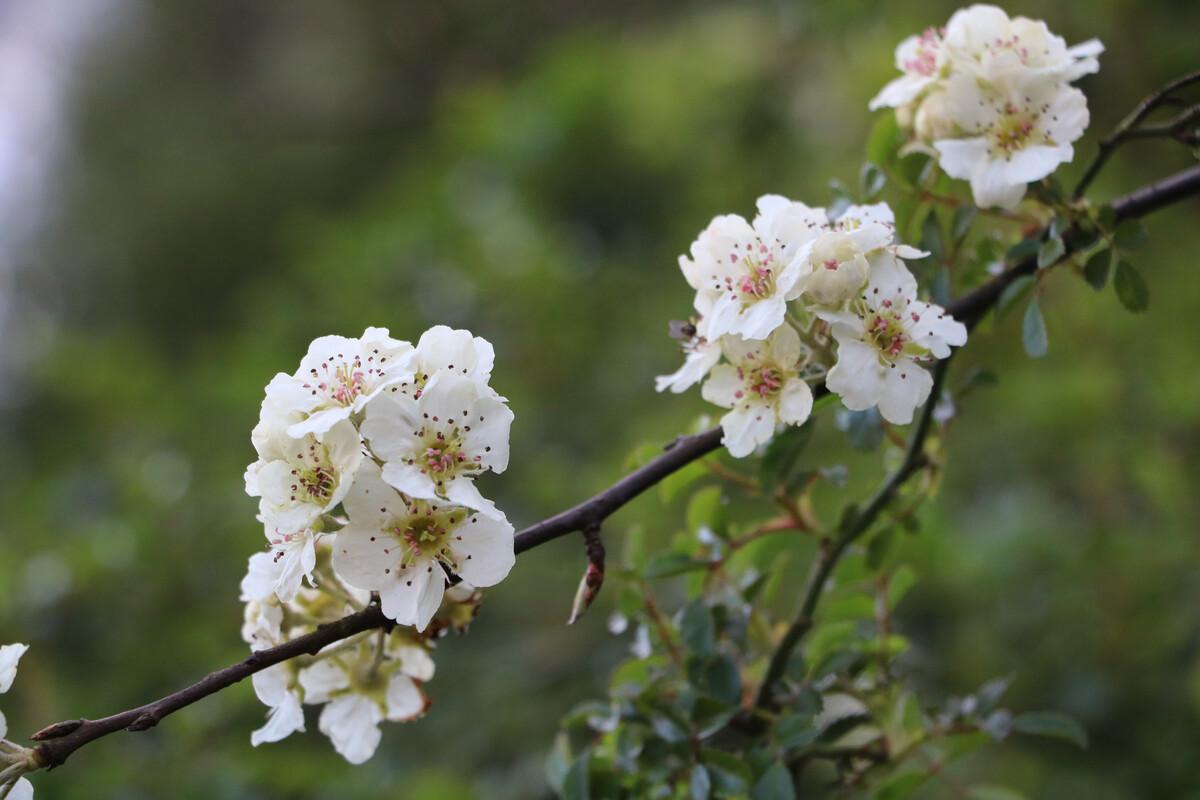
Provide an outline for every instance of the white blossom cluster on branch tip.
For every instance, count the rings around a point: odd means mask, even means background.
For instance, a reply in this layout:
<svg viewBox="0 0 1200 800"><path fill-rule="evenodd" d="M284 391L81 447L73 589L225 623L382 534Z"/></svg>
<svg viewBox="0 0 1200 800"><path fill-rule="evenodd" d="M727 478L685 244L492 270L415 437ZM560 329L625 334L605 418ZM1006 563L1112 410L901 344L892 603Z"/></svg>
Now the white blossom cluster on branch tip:
<svg viewBox="0 0 1200 800"><path fill-rule="evenodd" d="M1050 175L1058 165L1073 159L1073 143L1081 137L1090 120L1085 95L1070 84L1085 74L1097 72L1103 47L1095 38L1071 48L1043 22L1022 17L1010 18L1002 9L988 5L974 5L955 13L944 28L930 29L902 41L894 57L903 75L887 84L869 104L871 110L891 106L912 139L911 147L932 153L949 176L970 181L976 206L1012 208L1023 198L1026 184Z"/></svg>
<svg viewBox="0 0 1200 800"><path fill-rule="evenodd" d="M0 797L9 800L30 800L33 796L33 787L23 775L41 768L34 757L33 751L7 740L7 723L4 714L0 710ZM28 645L20 644L0 645L0 694L7 693L14 681L20 659L28 649Z"/></svg>
<svg viewBox="0 0 1200 800"><path fill-rule="evenodd" d="M253 675L255 692L270 709L266 725L251 736L253 745L277 741L305 728L304 705L322 705L318 726L347 760L359 764L371 757L380 741L380 722L415 720L430 704L421 685L433 677L432 646L440 632L466 627L479 603L479 590L504 580L515 561L513 527L499 509L479 492L474 479L484 472L506 470L513 413L489 384L494 358L492 345L468 332L437 326L425 332L416 345L391 338L387 329L368 328L359 339L328 335L314 341L294 374L279 373L269 384L252 440L259 458L246 469L246 493L258 498L267 549L252 556L240 592L246 607L242 634L253 650L275 646L366 607L376 597L384 615L398 624L390 631L372 630L331 645L316 654L276 665Z"/></svg>
<svg viewBox="0 0 1200 800"><path fill-rule="evenodd" d="M834 221L826 211L771 194L758 199L758 214L751 223L738 215L717 216L679 260L685 279L695 291L694 308L698 316L680 332L686 359L679 371L657 378L657 389L681 392L704 379L703 398L729 410L722 418L723 443L732 455L741 458L771 439L778 425L802 425L812 412L813 396L808 380L823 378L849 409L862 410L877 406L885 419L898 424L911 422L915 409L928 399L933 379L920 364L949 356L950 347L965 344L967 329L938 306L917 299L917 283L902 261L927 255L897 242L893 214L886 204L849 207Z"/></svg>

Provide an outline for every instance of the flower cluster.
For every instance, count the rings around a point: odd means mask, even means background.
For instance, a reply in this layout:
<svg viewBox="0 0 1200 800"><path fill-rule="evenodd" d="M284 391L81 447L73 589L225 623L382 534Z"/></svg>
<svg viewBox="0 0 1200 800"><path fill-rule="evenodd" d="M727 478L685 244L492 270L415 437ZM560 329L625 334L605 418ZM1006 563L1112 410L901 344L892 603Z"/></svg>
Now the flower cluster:
<svg viewBox="0 0 1200 800"><path fill-rule="evenodd" d="M495 354L487 340L439 325L425 332L416 345L391 338L386 329L368 328L359 339L331 335L314 340L295 374L279 373L269 384L252 440L259 458L246 469L246 493L257 497L268 548L252 556L241 589L246 608L243 636L254 650L274 646L376 602L397 627L390 632L371 631L330 646L313 657L284 662L254 675L255 692L270 709L267 725L252 735L252 744L277 741L305 727L303 704L323 706L318 726L347 760L359 764L375 753L381 721L408 721L423 714L429 703L420 686L433 677L432 641L440 632L464 626L473 616L480 588L503 581L515 561L513 526L474 484L477 475L506 470L512 411L489 384Z"/></svg>
<svg viewBox="0 0 1200 800"><path fill-rule="evenodd" d="M33 787L23 775L41 768L33 757L33 751L7 740L7 725L5 716L0 711L0 798L11 800L30 800L33 796ZM0 694L4 694L10 689L15 678L20 659L28 649L28 645L20 644L0 645Z"/></svg>
<svg viewBox="0 0 1200 800"><path fill-rule="evenodd" d="M1097 39L1070 48L1041 21L1020 17L1011 18L1001 9L988 5L974 5L955 13L944 28L931 29L902 41L895 53L896 65L904 75L891 81L870 103L870 108L892 107L913 138L913 146L934 153L945 173L970 182L976 205L1012 208L1023 198L1026 184L1048 176L1059 164L1073 160L1073 144L1083 133L1090 119L1084 94L1070 83L1099 69L1097 57L1104 49Z"/></svg>
<svg viewBox="0 0 1200 800"><path fill-rule="evenodd" d="M920 363L949 356L950 348L966 342L966 329L938 306L917 299L917 283L901 259L923 257L925 253L896 242L894 217L888 205L852 206L833 220L826 211L770 194L758 199L758 214L751 223L738 215L717 216L679 260L684 277L695 291L696 319L681 328L686 363L675 373L657 378L657 390L683 391L707 377L701 392L706 400L730 410L720 419L729 453L740 458L771 439L778 424L801 425L811 413L814 397L807 381L825 376L826 384L853 411L877 407L884 418L896 424L907 424L930 393L933 379Z"/></svg>

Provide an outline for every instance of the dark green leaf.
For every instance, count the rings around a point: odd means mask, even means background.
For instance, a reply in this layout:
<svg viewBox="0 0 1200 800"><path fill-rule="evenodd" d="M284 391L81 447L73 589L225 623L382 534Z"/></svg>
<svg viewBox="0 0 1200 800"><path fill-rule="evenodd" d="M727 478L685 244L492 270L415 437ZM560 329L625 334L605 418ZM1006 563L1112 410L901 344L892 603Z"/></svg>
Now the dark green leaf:
<svg viewBox="0 0 1200 800"><path fill-rule="evenodd" d="M588 800L590 795L589 786L589 754L585 752L572 763L563 781L562 790L562 800Z"/></svg>
<svg viewBox="0 0 1200 800"><path fill-rule="evenodd" d="M743 795L748 791L753 774L749 766L741 759L729 753L719 750L706 748L702 751L701 756L707 767L714 785L726 794Z"/></svg>
<svg viewBox="0 0 1200 800"><path fill-rule="evenodd" d="M952 222L952 237L955 242L960 242L966 237L977 214L977 209L973 206L963 206L955 211Z"/></svg>
<svg viewBox="0 0 1200 800"><path fill-rule="evenodd" d="M710 661L705 671L705 676L709 691L718 699L729 704L736 704L741 698L742 688L738 665L730 656L720 655Z"/></svg>
<svg viewBox="0 0 1200 800"><path fill-rule="evenodd" d="M921 249L929 252L931 258L935 261L940 261L945 253L945 248L941 225L935 211L930 210L922 223L920 245Z"/></svg>
<svg viewBox="0 0 1200 800"><path fill-rule="evenodd" d="M895 157L897 152L904 142L905 137L899 126L894 113L884 113L873 125L867 140L867 156L868 160L877 164L889 164Z"/></svg>
<svg viewBox="0 0 1200 800"><path fill-rule="evenodd" d="M686 524L689 531L694 533L705 527L717 534L723 536L726 531L726 510L721 486L709 486L694 493L688 503L686 514Z"/></svg>
<svg viewBox="0 0 1200 800"><path fill-rule="evenodd" d="M1023 343L1028 356L1035 358L1044 357L1048 351L1048 339L1044 320L1037 300L1035 297L1030 303L1024 316L1022 328Z"/></svg>
<svg viewBox="0 0 1200 800"><path fill-rule="evenodd" d="M752 800L795 800L795 794L791 776L785 765L777 761L762 775L756 783L751 795Z"/></svg>
<svg viewBox="0 0 1200 800"><path fill-rule="evenodd" d="M1033 276L1023 275L1014 279L1002 292L996 303L996 315L1003 315L1030 291L1034 282Z"/></svg>
<svg viewBox="0 0 1200 800"><path fill-rule="evenodd" d="M1013 719L1012 728L1021 733L1062 739L1072 743L1081 748L1087 748L1087 735L1082 725L1074 719L1062 713L1043 711L1045 712L1028 712L1017 716Z"/></svg>
<svg viewBox="0 0 1200 800"><path fill-rule="evenodd" d="M1039 269L1044 269L1056 263L1062 258L1065 253L1065 246L1063 240L1058 235L1045 240L1039 247L1037 255L1037 265Z"/></svg>
<svg viewBox="0 0 1200 800"><path fill-rule="evenodd" d="M711 611L702 601L695 601L684 607L680 623L680 631L681 637L686 647L693 652L702 655L709 655L715 647L716 637L715 628Z"/></svg>
<svg viewBox="0 0 1200 800"><path fill-rule="evenodd" d="M798 427L789 427L782 433L771 440L763 457L760 468L760 476L765 488L770 489L780 485L791 490L799 487L794 486L797 478L802 477L805 471L800 469L799 459L811 438L814 428L814 419L810 418L806 423Z"/></svg>
<svg viewBox="0 0 1200 800"><path fill-rule="evenodd" d="M1115 245L1120 249L1131 250L1141 247L1148 240L1148 233L1144 225L1139 220L1128 220L1118 225L1113 237Z"/></svg>
<svg viewBox="0 0 1200 800"><path fill-rule="evenodd" d="M1009 248L1006 254L1006 260L1013 264L1021 262L1028 258L1032 257L1039 251L1041 244L1036 238L1025 239Z"/></svg>
<svg viewBox="0 0 1200 800"><path fill-rule="evenodd" d="M928 778L928 772L914 772L910 771L896 774L890 777L879 785L872 795L875 800L903 800L913 794Z"/></svg>
<svg viewBox="0 0 1200 800"><path fill-rule="evenodd" d="M776 723L774 727L774 736L779 746L785 750L789 750L805 746L815 741L820 734L820 729L816 726L812 715L800 714L784 714Z"/></svg>
<svg viewBox="0 0 1200 800"><path fill-rule="evenodd" d="M1111 269L1111 264L1114 254L1110 249L1104 248L1090 256L1083 269L1084 278L1095 290L1099 291L1103 289L1108 280Z"/></svg>
<svg viewBox="0 0 1200 800"><path fill-rule="evenodd" d="M877 164L868 162L862 165L859 175L859 181L860 197L865 201L869 201L875 198L882 190L886 184L886 175Z"/></svg>
<svg viewBox="0 0 1200 800"><path fill-rule="evenodd" d="M1149 290L1144 280L1136 268L1127 261L1121 260L1117 266L1114 282L1114 287L1119 300L1125 308L1132 312L1140 312L1146 309L1149 303Z"/></svg>
<svg viewBox="0 0 1200 800"><path fill-rule="evenodd" d="M1117 219L1115 211L1111 205L1105 205L1099 209L1096 219L1098 224L1104 229L1110 231L1116 226Z"/></svg>
<svg viewBox="0 0 1200 800"><path fill-rule="evenodd" d="M900 159L897 166L897 173L903 182L911 186L922 185L931 173L935 163L930 155L923 153L911 153Z"/></svg>
<svg viewBox="0 0 1200 800"><path fill-rule="evenodd" d="M663 503L669 503L685 489L697 481L707 476L709 472L701 462L697 461L677 471L663 479L659 485L659 493Z"/></svg>

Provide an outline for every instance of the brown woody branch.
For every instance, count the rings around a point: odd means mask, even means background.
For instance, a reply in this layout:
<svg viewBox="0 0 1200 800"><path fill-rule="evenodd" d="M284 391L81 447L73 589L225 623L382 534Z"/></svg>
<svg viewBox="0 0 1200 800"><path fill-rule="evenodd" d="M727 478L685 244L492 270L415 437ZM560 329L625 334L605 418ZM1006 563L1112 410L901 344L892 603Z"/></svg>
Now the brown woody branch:
<svg viewBox="0 0 1200 800"><path fill-rule="evenodd" d="M40 763L49 768L60 766L80 747L120 730L143 731L155 726L165 717L273 665L307 654L315 654L330 644L368 630L390 627L393 623L384 616L376 604L281 645L256 652L244 660L206 676L198 682L151 703L96 720L76 719L48 726L30 738L39 742L34 751ZM515 548L518 554L570 533L597 526L630 501L671 474L720 447L721 431L716 428L699 434L677 438L659 456L586 501L522 530L516 535ZM1133 192L1111 203L1118 219L1136 218L1200 192L1200 167L1191 168ZM1031 258L1019 263L946 307L951 314L969 325L975 323L995 304L1006 286L1019 276L1035 272L1037 259ZM899 483L877 496L860 515L860 520L883 509ZM824 571L830 572L849 541L839 549ZM803 624L798 635L793 635L788 643L793 649L803 635ZM800 617L811 616L812 609L802 610ZM764 681L765 692L773 681ZM824 392L824 387L816 387L815 393ZM809 581L820 586L824 581Z"/></svg>

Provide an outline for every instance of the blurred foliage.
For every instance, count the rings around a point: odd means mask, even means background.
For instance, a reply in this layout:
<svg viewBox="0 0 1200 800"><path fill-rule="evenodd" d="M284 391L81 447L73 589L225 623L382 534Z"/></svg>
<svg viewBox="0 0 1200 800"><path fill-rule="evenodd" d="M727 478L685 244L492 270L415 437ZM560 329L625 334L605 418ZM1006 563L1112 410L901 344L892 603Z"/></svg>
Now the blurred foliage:
<svg viewBox="0 0 1200 800"><path fill-rule="evenodd" d="M697 396L655 396L651 378L677 363L664 323L689 309L674 261L713 213L750 210L755 196L773 190L816 204L834 201L831 178L859 188L858 168L873 122L865 102L892 73L891 50L901 37L950 15L952 3L609 4L587 15L556 4L274 3L134 4L79 77L73 115L77 149L62 178L61 206L22 260L16 290L34 314L0 346L23 354L26 367L5 388L0 640L34 644L4 705L14 735L66 717L97 716L144 701L242 656L236 585L261 538L241 482L262 387L275 371L293 368L311 337L379 324L408 339L435 322L466 326L497 345L496 385L517 410L511 469L487 488L519 526L556 511L613 480L636 441L668 441L703 407ZM1125 314L1112 288L1099 295L1063 273L1041 287L1048 355L1032 362L1021 348L1023 304L981 330L955 368L960 381L976 365L1000 376L997 385L962 397L941 491L898 553L922 577L895 610L894 628L911 643L896 668L926 697L967 696L996 676L1011 676L1006 705L1064 710L1085 723L1090 749L1035 738L981 751L956 767L974 783L1004 783L1031 797L1186 797L1200 781L1190 745L1200 734L1200 652L1195 535L1200 512L1188 478L1200 471L1200 373L1188 320L1200 289L1192 274L1200 240L1191 206L1150 219L1151 241L1131 257L1153 298L1147 314ZM542 767L560 718L582 699L602 694L628 643L605 632L605 616L622 598L611 586L577 626L563 627L583 561L582 548L570 540L524 555L510 580L489 595L469 638L440 646L432 714L416 725L390 728L374 761L351 769L316 732L252 751L247 740L263 714L247 686L224 692L144 734L107 738L38 780L39 792L54 798L531 797L549 792ZM1085 79L1094 122L1081 154L1146 91L1195 65L1196 4L1107 0L1064 8L1016 2L1008 11L1043 16L1072 42L1098 35L1107 44L1100 75ZM648 554L662 551L681 530L685 499L653 493L605 527L614 552L634 519ZM1136 144L1116 158L1092 194L1107 197L1188 163L1164 145ZM824 424L807 448L843 465L850 485L821 490L861 494L877 478L879 455L849 450L841 433ZM775 564L778 608L791 609L809 553ZM667 582L664 607L682 606L684 581Z"/></svg>

